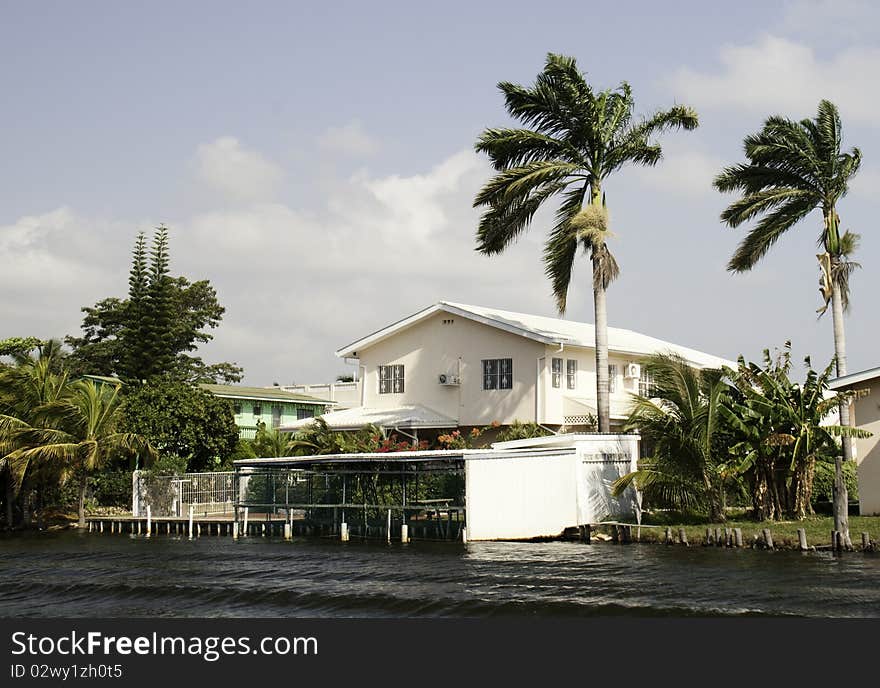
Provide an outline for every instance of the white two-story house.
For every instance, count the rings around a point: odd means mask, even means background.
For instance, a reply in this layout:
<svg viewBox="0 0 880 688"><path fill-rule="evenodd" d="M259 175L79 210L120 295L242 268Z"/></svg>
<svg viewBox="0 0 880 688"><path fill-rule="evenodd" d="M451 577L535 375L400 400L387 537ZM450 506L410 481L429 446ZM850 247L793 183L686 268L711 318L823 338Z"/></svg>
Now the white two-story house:
<svg viewBox="0 0 880 688"><path fill-rule="evenodd" d="M496 422L507 426L514 421L533 422L552 428L585 429L595 420L596 408L594 326L586 323L442 301L357 340L335 352L337 356L355 361L359 368L361 406L322 415L332 429L353 430L371 423L415 437L422 430L482 427ZM627 416L630 394L649 391L650 381L639 363L646 355L673 351L697 367L735 366L734 362L625 329L608 328L612 425L619 425ZM309 422L301 420L281 427L293 431Z"/></svg>

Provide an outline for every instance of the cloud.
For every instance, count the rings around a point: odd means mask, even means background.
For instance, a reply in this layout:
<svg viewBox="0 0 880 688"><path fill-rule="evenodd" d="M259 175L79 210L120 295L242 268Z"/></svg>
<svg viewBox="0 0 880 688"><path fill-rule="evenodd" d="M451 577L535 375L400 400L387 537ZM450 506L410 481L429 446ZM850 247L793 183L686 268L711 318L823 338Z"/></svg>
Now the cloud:
<svg viewBox="0 0 880 688"><path fill-rule="evenodd" d="M698 110L706 108L734 108L767 115L779 112L797 118L812 116L821 98L830 99L838 105L844 119L874 124L880 100L880 92L867 86L873 83L880 68L880 49L855 45L840 51L827 59L818 57L811 47L788 39L765 34L756 42L746 45L728 45L721 48L719 54L721 69L713 71L680 67L665 83L676 96L694 105Z"/></svg>
<svg viewBox="0 0 880 688"><path fill-rule="evenodd" d="M24 336L57 337L76 331L80 322L80 308L112 293L103 291L124 273L114 274L114 260L119 258L126 265L129 246L119 242L122 226L97 217L89 219L79 216L66 206L40 215L23 216L11 224L0 227L0 294L0 321L3 325L1 336Z"/></svg>
<svg viewBox="0 0 880 688"><path fill-rule="evenodd" d="M330 127L319 137L318 142L319 147L326 151L352 156L365 157L375 154L379 149L379 144L365 132L360 120L354 120L340 127Z"/></svg>
<svg viewBox="0 0 880 688"><path fill-rule="evenodd" d="M724 161L719 157L702 151L684 148L681 143L675 143L671 142L663 142L663 160L654 168L638 167L633 170L636 177L645 185L673 195L689 197L718 194L712 186L712 181L725 165Z"/></svg>
<svg viewBox="0 0 880 688"><path fill-rule="evenodd" d="M196 175L200 181L225 195L232 200L243 201L254 201L272 199L277 192L284 176L281 168L258 153L243 146L237 138L226 136L198 146L195 158Z"/></svg>

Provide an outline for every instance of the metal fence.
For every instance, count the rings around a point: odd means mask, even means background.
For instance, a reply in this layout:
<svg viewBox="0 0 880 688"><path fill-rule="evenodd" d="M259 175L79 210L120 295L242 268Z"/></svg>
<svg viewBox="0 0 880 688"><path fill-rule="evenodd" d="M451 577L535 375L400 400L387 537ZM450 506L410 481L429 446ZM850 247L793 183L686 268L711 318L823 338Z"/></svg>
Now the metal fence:
<svg viewBox="0 0 880 688"><path fill-rule="evenodd" d="M133 475L132 512L134 516L146 516L146 506L150 505L152 516L183 516L188 514L190 505L194 507L194 515L210 515L231 514L233 510L234 494L234 473L228 472L193 473L172 476L154 475L144 471L135 471Z"/></svg>

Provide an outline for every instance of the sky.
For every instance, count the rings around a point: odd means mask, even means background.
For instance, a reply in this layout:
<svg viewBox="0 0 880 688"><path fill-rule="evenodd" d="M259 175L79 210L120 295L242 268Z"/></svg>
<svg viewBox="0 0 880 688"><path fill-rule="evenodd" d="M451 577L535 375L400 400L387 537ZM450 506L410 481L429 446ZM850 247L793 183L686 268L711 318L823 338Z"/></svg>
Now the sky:
<svg viewBox="0 0 880 688"><path fill-rule="evenodd" d="M608 291L609 323L724 357L754 359L791 339L795 355L825 366L833 354L830 313L820 320L816 253L822 218L816 212L794 227L750 274L732 275L724 267L745 230L723 227L718 215L733 198L714 191L710 181L724 166L743 161L742 138L758 130L767 116L812 117L822 97L837 103L844 123L844 147L860 147L864 164L838 208L844 227L862 235L847 327L849 371L880 365L880 319L873 295L880 293L880 235L875 228L880 178L880 28L880 5L852 0L722 4L695 2L413 2L54 2L0 2L0 337L78 335L84 308L107 296L125 297L131 249L137 234L163 223L170 228L172 274L211 281L227 313L200 353L207 362L231 361L243 366L247 385L319 383L353 371L334 350L442 299L554 317L554 300L539 257L553 211L538 213L524 238L497 257L476 253L474 195L491 174L487 161L472 148L483 128L510 125L497 82L533 83L548 52L572 55L595 89L631 84L640 116L683 102L699 112L699 129L663 135L664 160L656 167L624 169L604 183L621 277ZM593 322L589 262L577 261L566 318Z"/></svg>

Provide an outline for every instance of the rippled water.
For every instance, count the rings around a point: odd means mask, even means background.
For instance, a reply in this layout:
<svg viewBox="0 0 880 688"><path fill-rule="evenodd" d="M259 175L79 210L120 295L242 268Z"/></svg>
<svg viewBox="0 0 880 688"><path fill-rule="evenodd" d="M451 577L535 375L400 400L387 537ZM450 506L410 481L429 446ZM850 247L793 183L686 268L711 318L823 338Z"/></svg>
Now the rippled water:
<svg viewBox="0 0 880 688"><path fill-rule="evenodd" d="M788 615L845 617L880 616L880 556L857 553L835 558L831 554L629 545L562 543L413 543L407 546L311 539L298 540L206 538L195 540L161 537L102 536L68 533L0 537L0 617L481 617L495 615L552 616L627 615Z"/></svg>

